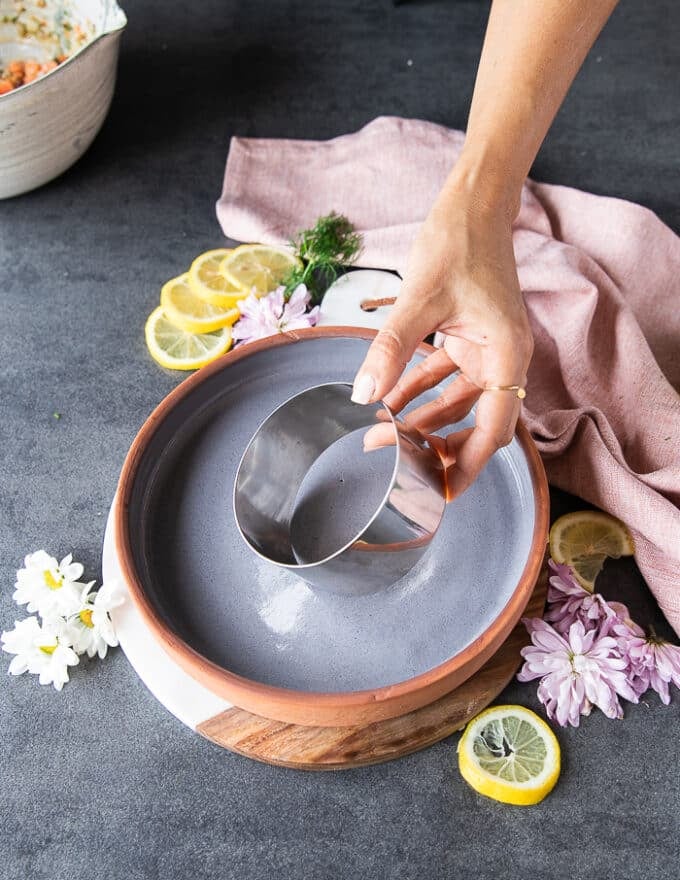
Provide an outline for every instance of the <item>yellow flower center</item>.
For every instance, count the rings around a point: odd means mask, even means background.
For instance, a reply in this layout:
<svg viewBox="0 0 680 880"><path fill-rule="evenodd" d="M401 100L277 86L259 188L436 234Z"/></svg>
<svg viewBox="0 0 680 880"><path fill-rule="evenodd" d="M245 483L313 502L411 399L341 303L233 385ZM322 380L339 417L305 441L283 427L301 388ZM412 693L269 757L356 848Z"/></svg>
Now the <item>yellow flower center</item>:
<svg viewBox="0 0 680 880"><path fill-rule="evenodd" d="M84 625L90 628L94 628L94 625L92 621L92 609L84 609L80 611L78 616Z"/></svg>
<svg viewBox="0 0 680 880"><path fill-rule="evenodd" d="M52 645L43 645L39 646L41 651L48 655L52 655L57 648L58 644L56 642Z"/></svg>
<svg viewBox="0 0 680 880"><path fill-rule="evenodd" d="M45 570L43 573L44 580L46 585L52 590L60 588L62 585L62 580L59 576L59 579L55 578L50 570Z"/></svg>

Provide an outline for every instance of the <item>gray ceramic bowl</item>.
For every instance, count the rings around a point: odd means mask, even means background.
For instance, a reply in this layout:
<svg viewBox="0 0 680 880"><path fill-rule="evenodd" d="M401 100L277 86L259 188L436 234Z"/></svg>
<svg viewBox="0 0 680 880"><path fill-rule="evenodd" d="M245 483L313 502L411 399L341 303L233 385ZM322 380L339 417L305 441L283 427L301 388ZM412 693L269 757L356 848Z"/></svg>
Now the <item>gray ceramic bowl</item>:
<svg viewBox="0 0 680 880"><path fill-rule="evenodd" d="M292 571L277 567L255 555L238 534L230 497L242 451L264 417L297 392L323 382L353 379L375 331L352 328L323 328L297 331L294 338L282 335L243 346L199 371L176 388L147 420L128 454L120 480L116 518L116 544L120 564L134 602L161 644L184 669L220 696L251 712L288 722L315 725L350 725L393 717L432 702L473 674L500 646L524 611L543 561L548 526L548 494L544 473L535 447L522 425L512 443L495 455L471 489L447 507L444 518L426 556L393 587L360 597L318 593ZM433 350L423 345L413 362Z"/></svg>

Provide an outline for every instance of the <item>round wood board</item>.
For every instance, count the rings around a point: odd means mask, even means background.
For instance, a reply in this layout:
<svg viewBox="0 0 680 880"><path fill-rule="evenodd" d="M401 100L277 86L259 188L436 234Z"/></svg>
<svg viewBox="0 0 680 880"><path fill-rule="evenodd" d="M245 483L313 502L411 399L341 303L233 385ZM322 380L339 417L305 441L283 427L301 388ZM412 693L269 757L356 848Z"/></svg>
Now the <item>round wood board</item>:
<svg viewBox="0 0 680 880"><path fill-rule="evenodd" d="M120 644L138 675L160 702L182 721L213 743L246 757L278 766L309 770L335 770L389 761L430 746L457 731L495 699L512 679L521 662L520 649L530 642L525 627L519 623L497 653L470 678L448 695L427 706L397 718L357 727L310 727L278 722L245 711L216 696L184 672L158 644L128 596L123 605L112 613ZM110 514L104 539L103 576L106 582L116 581L122 596L127 594L116 556ZM547 588L547 567L545 563L523 616L541 616L544 608Z"/></svg>

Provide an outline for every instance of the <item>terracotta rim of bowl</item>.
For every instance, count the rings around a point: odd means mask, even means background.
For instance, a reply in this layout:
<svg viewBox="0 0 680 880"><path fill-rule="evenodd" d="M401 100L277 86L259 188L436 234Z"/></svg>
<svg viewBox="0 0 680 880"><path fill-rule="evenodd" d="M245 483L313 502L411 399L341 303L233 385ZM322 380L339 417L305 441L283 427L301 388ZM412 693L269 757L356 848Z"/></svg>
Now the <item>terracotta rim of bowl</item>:
<svg viewBox="0 0 680 880"><path fill-rule="evenodd" d="M537 449L524 425L518 421L516 436L525 454L532 482L535 506L535 522L530 551L523 572L508 602L490 626L460 652L440 665L405 681L375 689L334 693L300 691L264 684L235 674L204 657L180 638L160 615L147 595L134 566L128 520L129 502L140 462L153 436L170 411L199 385L230 364L268 349L309 339L350 337L370 341L378 332L367 328L337 326L307 329L265 338L241 347L220 357L185 380L166 396L145 421L126 456L119 481L115 509L115 544L120 566L133 601L145 622L161 645L185 671L213 692L241 708L259 715L289 723L325 726L351 726L398 716L428 704L449 692L477 671L501 645L518 620L531 595L543 562L549 526L549 498L547 480ZM435 350L423 342L417 352L426 355Z"/></svg>

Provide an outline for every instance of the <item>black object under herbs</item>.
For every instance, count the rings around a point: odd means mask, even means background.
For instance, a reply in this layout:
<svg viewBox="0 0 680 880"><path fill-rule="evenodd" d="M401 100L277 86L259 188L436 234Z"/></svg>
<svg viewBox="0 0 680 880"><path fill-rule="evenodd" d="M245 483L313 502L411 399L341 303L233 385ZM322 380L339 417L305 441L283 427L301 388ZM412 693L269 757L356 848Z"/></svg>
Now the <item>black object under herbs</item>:
<svg viewBox="0 0 680 880"><path fill-rule="evenodd" d="M362 247L362 238L347 218L334 212L320 218L312 228L300 231L290 243L302 262L302 267L293 269L284 281L286 300L300 283L304 283L309 291L312 299L312 304L319 303L328 287L332 284L341 272L351 266L360 254Z"/></svg>

